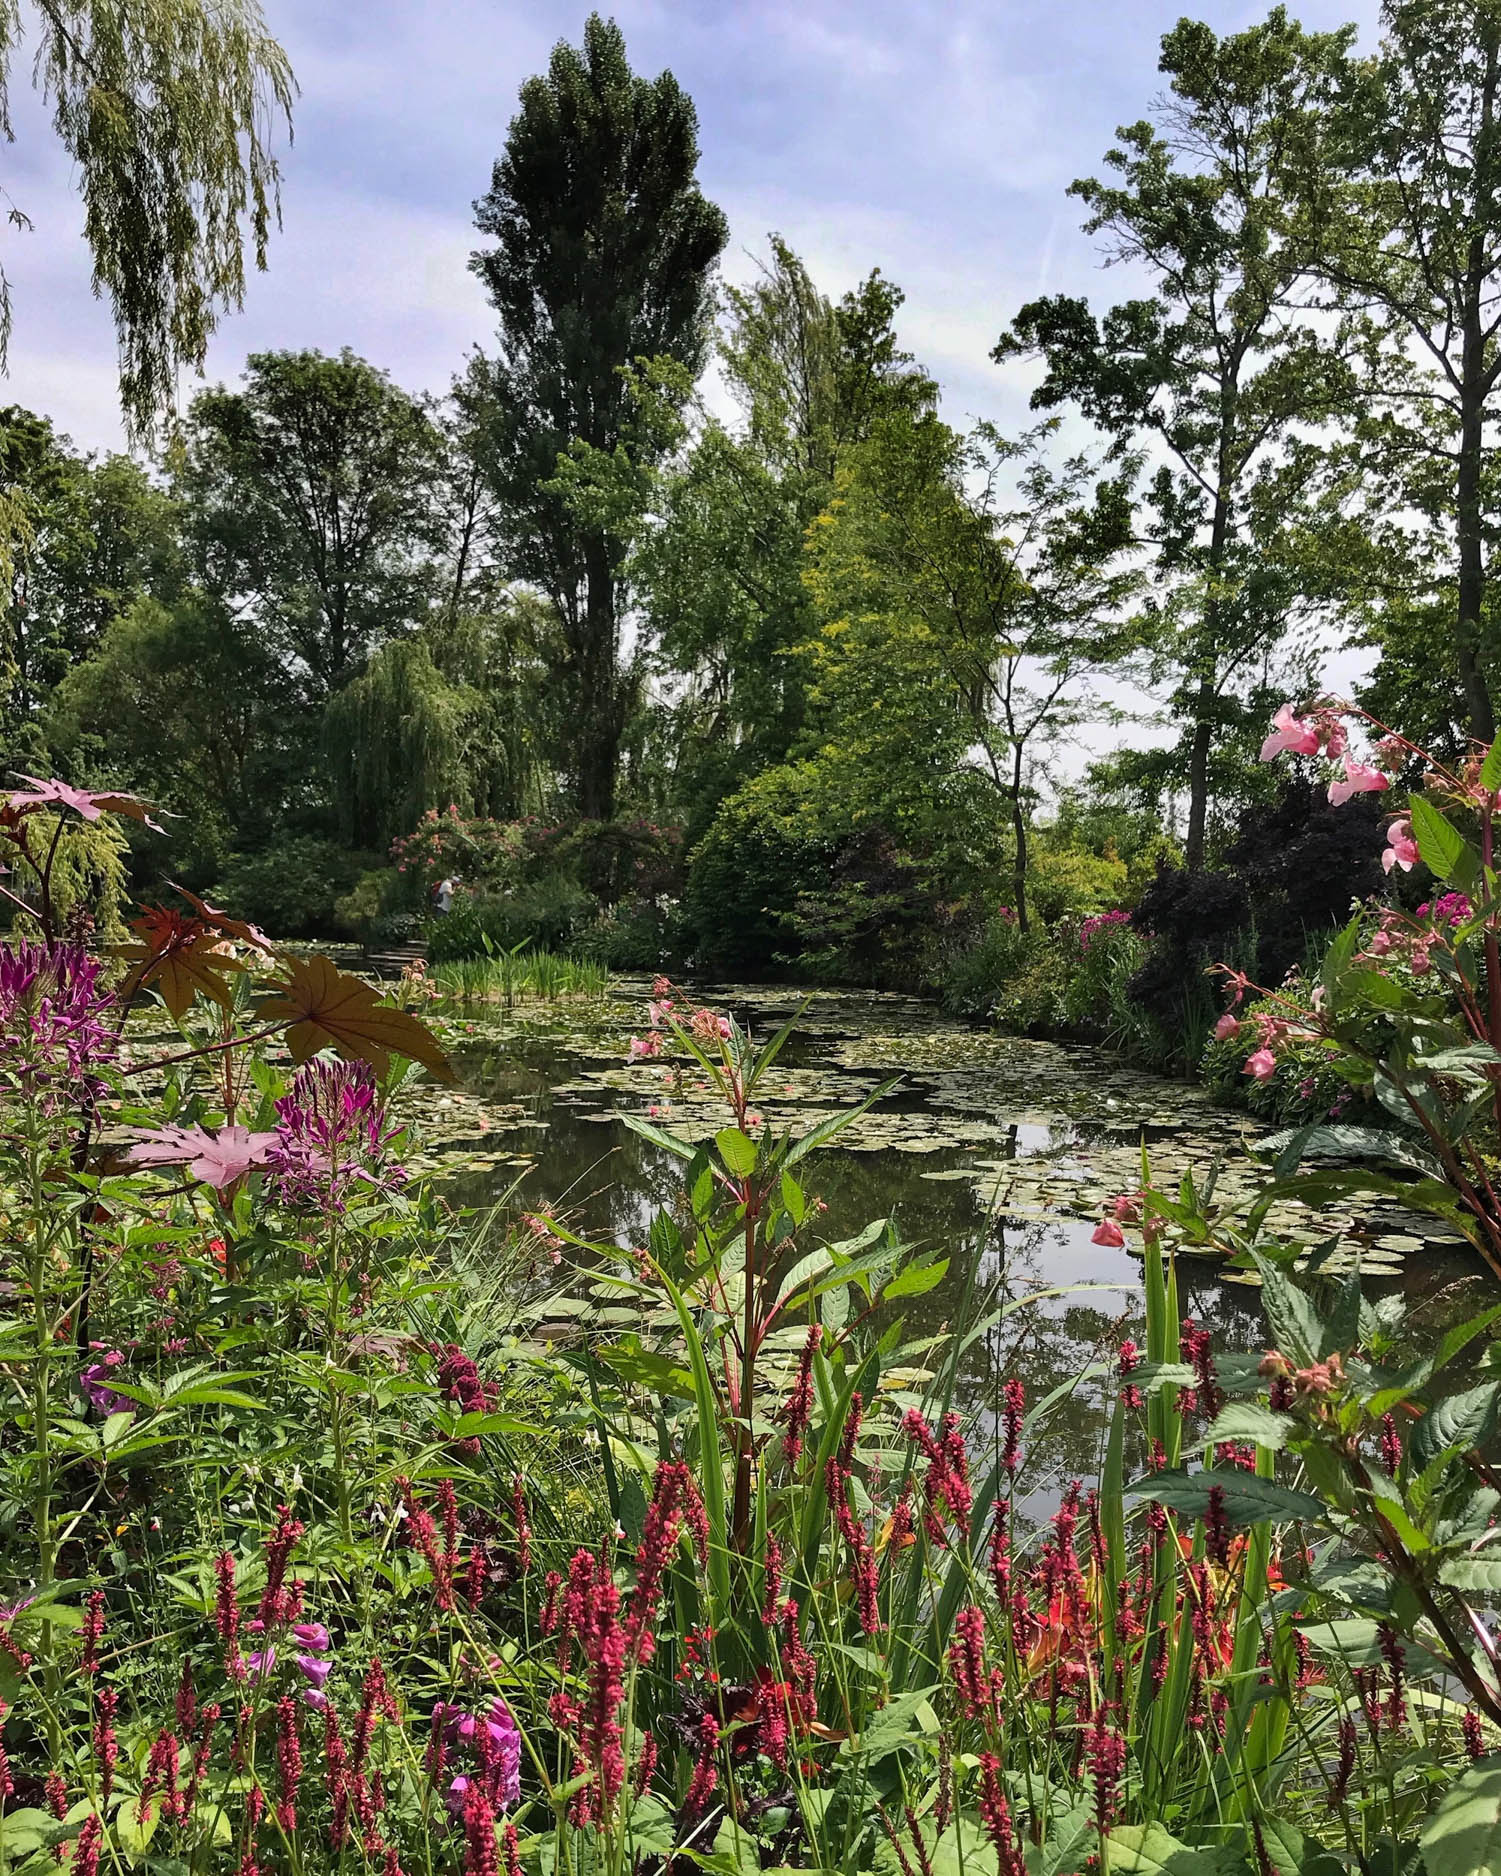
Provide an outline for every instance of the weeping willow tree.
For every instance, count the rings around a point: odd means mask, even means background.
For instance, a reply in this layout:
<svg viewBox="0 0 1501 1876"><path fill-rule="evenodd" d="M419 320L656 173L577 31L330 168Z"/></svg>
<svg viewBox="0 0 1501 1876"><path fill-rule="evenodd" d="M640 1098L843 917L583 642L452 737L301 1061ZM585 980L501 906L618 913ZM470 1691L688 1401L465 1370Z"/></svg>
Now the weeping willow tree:
<svg viewBox="0 0 1501 1876"><path fill-rule="evenodd" d="M372 655L363 672L332 697L324 714L324 746L345 839L378 849L412 828L427 809L456 805L462 813L508 819L545 805L548 786L540 751L546 738L540 695L544 670L533 635L537 622L528 603L521 598L494 616L435 622L416 637L388 642Z"/></svg>
<svg viewBox="0 0 1501 1876"><path fill-rule="evenodd" d="M272 147L279 122L289 126L295 84L286 56L267 32L256 0L31 0L0 0L0 129L11 136L7 95L12 62L34 32L34 81L51 109L53 126L73 162L98 294L110 299L119 339L121 403L133 437L148 435L171 406L179 367L199 367L220 313L243 303L247 232L256 266L264 268L272 218L279 219L278 170ZM10 297L0 273L0 364L10 329ZM12 224L30 226L22 209L11 208Z"/></svg>

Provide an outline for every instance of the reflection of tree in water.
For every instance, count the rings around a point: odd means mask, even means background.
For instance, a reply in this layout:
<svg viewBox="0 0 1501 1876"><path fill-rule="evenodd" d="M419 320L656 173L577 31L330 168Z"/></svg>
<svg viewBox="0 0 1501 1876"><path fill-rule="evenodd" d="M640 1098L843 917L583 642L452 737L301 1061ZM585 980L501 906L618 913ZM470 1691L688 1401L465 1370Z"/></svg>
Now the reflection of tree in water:
<svg viewBox="0 0 1501 1876"><path fill-rule="evenodd" d="M1090 1283L1106 1287L1049 1297L1014 1311L973 1341L963 1356L958 1395L981 1477L993 1457L1003 1384L1016 1375L1033 1404L1096 1362L1113 1371L1086 1381L1052 1411L1025 1480L1025 1509L1045 1511L1068 1478L1095 1476L1114 1394L1113 1360L1124 1335L1143 1342L1140 1262L1126 1252L1091 1245L1087 1220L996 1216L974 1176L975 1149L957 1146L929 1152L828 1150L800 1167L806 1189L828 1207L818 1220L817 1237L830 1243L853 1237L874 1218L892 1218L907 1245L949 1258L949 1272L936 1290L900 1304L907 1339L945 1337L920 1358L925 1368L942 1370L954 1333L1039 1290ZM643 1243L654 1215L683 1207L678 1164L602 1112L614 1101L637 1100L595 1086L575 1094L560 1092L584 1064L578 1053L553 1038L532 1036L470 1046L461 1060L466 1083L489 1102L519 1103L541 1126L511 1135L517 1150L537 1153L519 1182L518 1207L564 1217L581 1234L625 1246ZM1181 1311L1209 1328L1217 1350L1241 1350L1266 1345L1258 1291L1223 1281L1212 1264L1184 1257L1177 1266ZM1428 1257L1404 1273L1404 1287L1418 1298L1425 1343L1476 1303L1467 1261ZM448 1185L459 1202L484 1205L504 1193L516 1174L503 1168ZM817 1067L835 1032L794 1036L785 1065ZM986 1158L1024 1158L1030 1130L1012 1125L1001 1141L986 1144ZM890 1106L909 1111L923 1099L910 1084ZM1145 1453L1128 1451L1128 1467L1144 1466Z"/></svg>

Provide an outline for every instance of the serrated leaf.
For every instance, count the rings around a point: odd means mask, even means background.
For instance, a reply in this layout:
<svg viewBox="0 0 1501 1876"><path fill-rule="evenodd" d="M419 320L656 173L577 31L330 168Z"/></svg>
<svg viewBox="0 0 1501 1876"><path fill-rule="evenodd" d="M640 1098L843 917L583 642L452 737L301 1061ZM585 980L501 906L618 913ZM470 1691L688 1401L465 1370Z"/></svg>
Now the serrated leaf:
<svg viewBox="0 0 1501 1876"><path fill-rule="evenodd" d="M1415 793L1410 797L1409 818L1421 858L1437 878L1448 880L1462 869L1469 849L1464 839L1441 812L1423 795Z"/></svg>
<svg viewBox="0 0 1501 1876"><path fill-rule="evenodd" d="M1501 1556L1493 1554L1485 1556L1469 1556L1452 1558L1443 1564L1440 1571L1440 1582L1456 1590L1490 1596L1501 1594Z"/></svg>
<svg viewBox="0 0 1501 1876"><path fill-rule="evenodd" d="M283 957L275 993L259 1003L261 1019L288 1022L286 1041L294 1062L300 1064L329 1045L344 1059L366 1061L380 1074L386 1073L392 1052L422 1063L440 1082L454 1083L458 1077L434 1036L416 1017L382 1000L377 990L360 978L339 970L322 954L306 957Z"/></svg>
<svg viewBox="0 0 1501 1876"><path fill-rule="evenodd" d="M1226 1404L1210 1429L1206 1440L1211 1444L1250 1442L1273 1451L1281 1451L1294 1424L1291 1416L1278 1413L1253 1401L1233 1401Z"/></svg>
<svg viewBox="0 0 1501 1876"><path fill-rule="evenodd" d="M881 1290L882 1301L891 1301L903 1297L927 1294L941 1283L949 1268L949 1259L940 1259L928 1264L907 1264Z"/></svg>
<svg viewBox="0 0 1501 1876"><path fill-rule="evenodd" d="M1214 1856L1190 1848L1175 1838L1160 1824L1155 1821L1146 1825L1119 1827L1109 1833L1108 1866L1114 1876L1219 1876L1224 1865Z"/></svg>

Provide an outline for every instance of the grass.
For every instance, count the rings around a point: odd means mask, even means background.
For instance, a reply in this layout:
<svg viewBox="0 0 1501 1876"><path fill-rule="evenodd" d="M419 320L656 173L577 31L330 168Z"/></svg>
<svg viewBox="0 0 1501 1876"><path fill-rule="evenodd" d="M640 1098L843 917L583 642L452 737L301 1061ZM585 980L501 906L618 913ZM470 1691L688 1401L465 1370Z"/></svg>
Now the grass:
<svg viewBox="0 0 1501 1876"><path fill-rule="evenodd" d="M544 951L504 952L480 957L445 961L433 967L430 976L442 993L442 1004L450 1007L500 1001L508 1008L522 1000L556 1002L572 997L599 999L608 993L611 978L606 967L592 960L577 959Z"/></svg>

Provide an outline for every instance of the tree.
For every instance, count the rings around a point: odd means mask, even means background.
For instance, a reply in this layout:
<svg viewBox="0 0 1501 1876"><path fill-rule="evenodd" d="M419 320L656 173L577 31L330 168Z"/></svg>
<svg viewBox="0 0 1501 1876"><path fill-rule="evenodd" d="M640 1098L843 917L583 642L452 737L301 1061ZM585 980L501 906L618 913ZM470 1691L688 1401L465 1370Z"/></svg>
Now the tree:
<svg viewBox="0 0 1501 1876"><path fill-rule="evenodd" d="M195 398L187 420L179 477L200 578L211 592L247 609L269 647L295 671L310 705L320 705L360 670L374 646L415 629L434 603L437 530L433 500L442 457L438 432L424 408L375 368L345 349L336 360L314 351L257 354L248 359L244 391L212 390Z"/></svg>
<svg viewBox="0 0 1501 1876"><path fill-rule="evenodd" d="M506 506L512 574L535 583L558 607L565 644L577 808L588 819L612 816L620 745L630 694L620 672L623 544L603 530L584 526L554 478L558 459L576 442L607 455L626 445L630 400L622 372L639 358L675 360L693 378L705 362L710 335L711 275L728 236L724 217L696 187L697 125L692 104L668 72L649 82L631 73L620 29L591 14L581 50L559 42L546 75L528 80L487 194L476 204L477 227L495 242L471 260L499 317L499 353L486 367L491 477Z"/></svg>
<svg viewBox="0 0 1501 1876"><path fill-rule="evenodd" d="M1406 513L1440 538L1426 595L1397 594L1401 608L1422 597L1440 602L1449 618L1449 664L1461 689L1470 735L1488 742L1497 723L1485 656L1496 652L1487 557L1495 551L1496 424L1501 420L1501 10L1498 0L1387 0L1382 9L1383 42L1375 58L1340 57L1321 108L1309 109L1286 165L1303 205L1301 233L1331 305L1345 314L1360 370L1351 423L1362 473L1380 510Z"/></svg>
<svg viewBox="0 0 1501 1876"><path fill-rule="evenodd" d="M278 176L271 143L276 118L289 122L294 83L285 55L267 33L255 0L36 0L35 80L53 109L53 125L74 164L97 289L111 301L120 342L122 403L130 430L142 436L172 407L179 368L201 366L219 311L243 303L246 219L257 266L264 267L271 220L277 209ZM0 9L0 129L12 134L4 99L12 58L22 45L21 7L9 0ZM10 297L0 274L0 364L10 328ZM12 207L12 224L29 226L23 211Z"/></svg>
<svg viewBox="0 0 1501 1876"><path fill-rule="evenodd" d="M1123 181L1080 180L1071 188L1091 209L1085 230L1106 235L1110 259L1142 266L1156 278L1153 297L1122 302L1098 320L1084 301L1057 295L1025 305L993 356L1041 355L1048 370L1032 402L1044 410L1073 402L1121 448L1143 437L1168 457L1153 480L1151 539L1169 598L1155 618L1172 709L1186 724L1185 774L1189 801L1185 856L1191 869L1204 863L1215 739L1237 715L1233 686L1285 631L1297 584L1290 571L1286 505L1298 478L1276 476L1277 454L1294 430L1340 408L1348 377L1312 325L1289 305L1307 269L1285 188L1285 152L1352 33L1307 35L1278 7L1261 26L1219 39L1208 26L1185 20L1162 40L1161 68L1172 82L1157 119L1124 127L1106 160Z"/></svg>
<svg viewBox="0 0 1501 1876"><path fill-rule="evenodd" d="M149 594L139 597L108 625L92 655L67 673L52 702L47 725L49 740L77 777L147 795L179 818L173 840L189 877L207 883L231 849L261 845L271 838L304 795L304 743L288 701L285 671L246 620L202 588L188 587L169 603Z"/></svg>
<svg viewBox="0 0 1501 1876"><path fill-rule="evenodd" d="M389 641L374 653L364 671L332 698L325 714L323 737L344 837L363 847L382 848L413 828L426 810L456 805L463 814L510 820L545 804L552 791L547 759L563 731L547 698L548 652L555 623L550 607L530 593L516 591L482 615L440 616L413 638Z"/></svg>
<svg viewBox="0 0 1501 1876"><path fill-rule="evenodd" d="M80 453L44 419L16 406L0 411L0 473L17 526L11 542L7 580L0 592L0 741L13 764L46 764L43 718L50 696L71 667L91 652L114 617L147 591L166 596L182 583L175 505L132 460L116 456L101 462Z"/></svg>
<svg viewBox="0 0 1501 1876"><path fill-rule="evenodd" d="M834 500L810 532L807 582L824 619L862 608L920 625L931 666L923 685L926 707L945 706L950 722L924 725L923 760L945 750L951 769L982 777L1009 824L1012 846L1012 903L1022 930L1029 926L1028 866L1030 818L1051 757L1074 730L1102 709L1093 681L1137 650L1137 626L1128 609L1140 579L1124 558L1132 542L1129 488L1136 466L1098 481L1085 457L1052 468L1044 455L1055 423L1010 443L986 425L963 439L930 413L915 421L891 418L877 425L869 441L851 453ZM888 729L889 697L873 702Z"/></svg>

